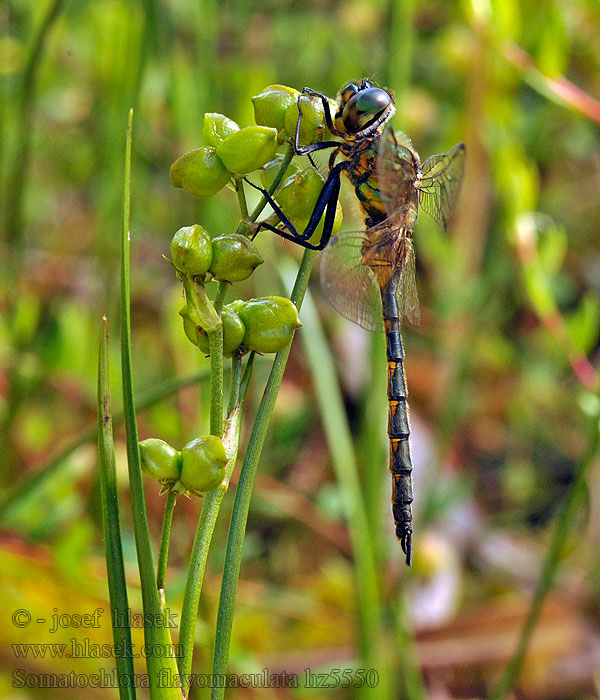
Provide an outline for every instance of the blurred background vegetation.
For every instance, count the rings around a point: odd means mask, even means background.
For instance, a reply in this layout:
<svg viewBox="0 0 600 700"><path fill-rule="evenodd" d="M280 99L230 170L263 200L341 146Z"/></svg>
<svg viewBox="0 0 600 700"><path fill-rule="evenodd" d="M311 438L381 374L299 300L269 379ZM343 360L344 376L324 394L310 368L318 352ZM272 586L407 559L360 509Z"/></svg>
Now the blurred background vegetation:
<svg viewBox="0 0 600 700"><path fill-rule="evenodd" d="M1 696L72 698L72 690L14 689L12 670L56 674L72 670L72 660L16 659L11 643L70 640L82 630L64 629L51 636L38 624L22 630L9 622L13 609L26 608L34 619L58 612L89 613L107 603L95 444L95 377L100 314L107 312L115 324L124 137L128 108L135 107L132 220L134 357L138 398L167 379L206 371L206 363L184 337L180 322L181 291L162 256L176 228L198 222L217 235L237 226L236 196L227 192L199 201L169 185L169 166L178 155L199 145L204 111L223 112L243 126L254 122L250 97L271 83L311 87L333 96L344 82L367 76L395 91L398 111L393 124L410 135L422 157L447 150L460 139L467 143L467 170L462 195L446 236L423 216L415 234L423 326L405 331L416 481L415 566L409 576L392 532L387 455L384 341L347 323L320 300L317 272L311 288L337 364L377 558L382 617L374 621L385 675L379 698L423 697L419 667L430 698L486 697L514 650L551 540L555 518L581 468L587 469L587 484L562 532L557 584L546 600L520 677L519 698L597 698L600 662L599 470L595 457L600 264L600 103L600 8L598 0L333 1L98 0L91 2L9 0L0 10L5 31L0 39L2 207L0 357L1 600ZM314 364L309 361L310 323L298 332L263 456L249 522L232 644L231 672L359 668L353 558L340 494L315 397ZM206 387L202 382L169 394L140 413L140 438L157 435L180 447L207 426ZM231 498L226 498L216 533L200 610L196 671L208 671ZM179 500L175 517L168 596L173 610L179 609L200 502ZM235 293L245 297L281 293L277 261L300 252L263 232L258 243L267 263ZM353 690L266 690L231 690L230 698L351 698ZM259 362L247 403L249 427L264 385L268 361ZM152 533L159 536L163 501L153 483L146 485ZM125 551L135 592L137 573L129 512L124 508ZM77 663L81 673L111 667L111 660L86 658ZM106 623L82 636L109 643L111 627ZM115 690L87 689L80 697L114 698ZM127 505L126 470L119 440L123 501ZM353 225L351 195L345 192L346 227ZM115 354L112 373L117 397L119 360ZM407 619L415 633L414 644L405 632Z"/></svg>

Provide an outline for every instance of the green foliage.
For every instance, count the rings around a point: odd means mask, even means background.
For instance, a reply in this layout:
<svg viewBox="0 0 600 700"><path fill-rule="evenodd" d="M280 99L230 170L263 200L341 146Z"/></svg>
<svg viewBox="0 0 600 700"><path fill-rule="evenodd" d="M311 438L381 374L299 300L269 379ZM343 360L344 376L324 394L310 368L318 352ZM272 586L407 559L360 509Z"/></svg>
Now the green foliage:
<svg viewBox="0 0 600 700"><path fill-rule="evenodd" d="M499 592L519 594L523 569L509 557L491 564L483 532L516 546L535 564L549 539L546 528L580 466L589 438L586 419L598 414L594 364L600 329L597 172L600 138L594 114L600 51L598 3L506 0L446 2L248 3L129 3L119 0L90 3L11 3L1 44L3 85L0 304L0 434L4 496L49 465L53 470L36 492L19 494L9 517L4 517L11 577L23 584L21 569L30 572L30 557L15 554L33 543L43 543L42 557L55 546L66 579L54 588L27 589L31 600L46 598L44 609L55 607L60 590L72 593L64 542L93 569L102 549L94 450L82 445L56 468L52 460L93 426L96 330L99 311L114 310L124 125L128 107L136 105L131 231L134 380L140 390L208 366L209 345L191 346L180 328L181 282L163 259L172 231L201 221L213 240L234 233L241 218L232 175L256 166L249 179L270 188L284 163L283 142L296 132L297 104L289 98L306 85L332 96L344 81L368 76L396 91L398 112L393 125L408 133L423 156L444 151L457 140L467 141L468 159L464 190L446 236L421 216L415 234L423 327L405 334L412 423L421 427L415 448L420 526L443 548L455 545L458 573L441 557L428 575L459 579L461 609L482 611ZM343 594L319 598L324 575L337 565L354 566L338 501L349 485L336 483L322 433L323 415L339 427L341 411L319 393L322 415L314 407L320 359L297 345L274 414L275 429L266 438L252 506L243 575L270 595L254 596L248 587L238 606L243 624L233 630L231 669L238 671L288 649L320 656L340 644L330 631L342 629L349 658L358 647L352 595L361 589L347 573ZM397 552L385 519L388 509L382 409L381 352L319 302L316 285L315 296L342 381L342 407L350 413L349 436L363 436L357 468L365 497L383 611L376 657L390 661L388 697L399 697L396 620L387 604L398 599ZM244 301L280 294L274 266L284 253L298 258L298 250L262 230L254 242L264 264L232 289L210 279L187 281L185 306L192 305L192 337L201 323L217 332L219 307L236 297ZM209 432L209 391L207 381L139 414L141 435L160 435L176 446ZM569 581L571 566L582 581L581 598L593 609L595 543L583 527L570 556L558 561ZM175 608L189 554L189 522L201 505L194 500L184 520L175 512L168 583ZM262 136L251 159L225 165L214 150L246 128ZM453 668L464 687L443 689L448 694L483 694L478 680L489 681L495 661ZM223 560L231 503L224 489L205 496L208 505L224 499L210 554L215 567ZM203 594L203 631L186 635L208 656L216 594L213 584ZM551 695L555 664L533 648L529 677L541 678L536 693ZM172 188L167 171L181 153L200 151L202 164L174 174L188 191ZM318 104L313 119L302 122L302 143L327 138ZM124 550L128 572L135 564L130 511L123 510ZM246 396L250 408L260 405L265 373L258 365ZM153 542L164 507L155 488L147 502ZM312 208L304 192L299 200L278 198L285 211L299 202L298 226L302 228ZM348 191L342 199L347 229L364 226ZM309 161L295 158L280 180L291 189ZM116 431L117 487L124 497L123 438ZM439 602L433 584L414 614ZM236 353L223 312L224 354ZM244 184L249 215L261 197ZM202 511L207 530L216 519L215 511ZM97 581L87 582L91 601L101 590ZM327 171L327 156L315 155L319 170ZM112 386L118 385L118 363L113 360ZM434 623L456 614L450 605ZM253 121L278 133L256 131ZM313 495L321 493L327 518ZM425 584L416 579L414 600ZM454 542L447 533L468 533ZM338 688L322 695L340 698Z"/></svg>

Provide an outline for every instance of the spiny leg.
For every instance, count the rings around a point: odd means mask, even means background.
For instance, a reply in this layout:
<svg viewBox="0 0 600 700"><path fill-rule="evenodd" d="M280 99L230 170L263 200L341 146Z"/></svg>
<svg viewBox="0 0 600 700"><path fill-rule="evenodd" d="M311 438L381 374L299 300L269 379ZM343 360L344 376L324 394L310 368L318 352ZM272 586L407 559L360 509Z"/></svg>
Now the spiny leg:
<svg viewBox="0 0 600 700"><path fill-rule="evenodd" d="M299 141L301 118L302 119L301 99L306 94L311 96L320 98L323 107L326 123L329 130L334 135L343 137L342 133L335 129L331 115L329 102L326 96L310 88L305 87L299 96L297 101L299 114L296 129L294 144L295 151L299 155L306 155L316 151L328 148L338 148L341 144L336 141L328 141L319 143L315 143L304 146L300 146Z"/></svg>
<svg viewBox="0 0 600 700"><path fill-rule="evenodd" d="M271 195L264 189L247 180L248 184L260 191L279 218L287 230L281 230L265 221L257 223L256 234L263 228L269 230L284 238L304 247L314 250L322 250L328 243L332 234L340 188L340 172L348 166L343 162L332 168L318 198L305 230L300 234ZM314 233L322 217L325 211L325 219L319 244L313 244L309 240Z"/></svg>

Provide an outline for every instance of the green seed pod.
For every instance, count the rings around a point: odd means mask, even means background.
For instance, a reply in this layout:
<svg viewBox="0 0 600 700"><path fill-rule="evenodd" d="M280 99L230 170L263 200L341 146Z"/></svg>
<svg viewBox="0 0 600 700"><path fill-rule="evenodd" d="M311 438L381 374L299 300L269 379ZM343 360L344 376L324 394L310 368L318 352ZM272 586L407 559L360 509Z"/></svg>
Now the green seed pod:
<svg viewBox="0 0 600 700"><path fill-rule="evenodd" d="M290 342L296 328L301 326L297 310L292 301L286 298L275 296L270 296L246 301L239 305L237 311L246 329L243 341L243 345L252 350L262 353L278 352L284 349Z"/></svg>
<svg viewBox="0 0 600 700"><path fill-rule="evenodd" d="M193 440L186 445L181 452L182 458L182 465L180 477L180 482L186 490L200 493L213 490L222 483L225 476L225 466L227 462L227 455L221 439L215 436L207 435Z"/></svg>
<svg viewBox="0 0 600 700"><path fill-rule="evenodd" d="M225 357L231 357L234 351L238 349L242 343L245 332L245 327L238 314L226 306L222 310L221 317L223 324L223 353ZM196 335L198 342L196 343L205 354L209 355L209 343L207 334L200 328ZM185 329L185 319L184 321L184 331Z"/></svg>
<svg viewBox="0 0 600 700"><path fill-rule="evenodd" d="M290 87L276 84L266 87L257 95L251 98L254 106L255 120L257 124L275 128L279 131L284 129L285 112L290 105L296 103L300 93L296 90Z"/></svg>
<svg viewBox="0 0 600 700"><path fill-rule="evenodd" d="M192 275L203 275L208 271L212 258L212 242L209 234L201 225L194 225L180 228L174 235L170 246L172 261L178 271Z"/></svg>
<svg viewBox="0 0 600 700"><path fill-rule="evenodd" d="M213 239L212 244L213 253L212 260L209 270L217 279L232 282L242 281L248 278L257 266L264 262L256 247L252 241L244 235L234 233L223 235Z"/></svg>
<svg viewBox="0 0 600 700"><path fill-rule="evenodd" d="M217 113L205 113L204 117L203 134L204 142L210 147L216 148L220 142L224 140L233 133L240 130L238 124L224 115Z"/></svg>
<svg viewBox="0 0 600 700"><path fill-rule="evenodd" d="M304 96L301 99L302 118L300 125L300 132L299 141L301 145L310 144L332 139L333 137L327 128L325 116L322 103L320 98ZM297 102L288 106L285 113L284 122L285 130L291 140L295 138L299 112ZM335 114L337 107L336 103L329 99L330 109L331 114Z"/></svg>
<svg viewBox="0 0 600 700"><path fill-rule="evenodd" d="M263 126L249 126L235 132L219 143L216 149L217 154L229 172L239 174L245 174L260 168L274 157L277 147L277 133L276 129Z"/></svg>
<svg viewBox="0 0 600 700"><path fill-rule="evenodd" d="M185 334L192 344L199 346L199 335L203 332L200 326L196 325L189 316L187 305L180 309L179 314L182 318L184 331Z"/></svg>
<svg viewBox="0 0 600 700"><path fill-rule="evenodd" d="M208 197L220 191L229 181L231 176L216 153L214 148L203 147L184 154L173 163L170 170L171 181L174 187L180 187L198 197Z"/></svg>
<svg viewBox="0 0 600 700"><path fill-rule="evenodd" d="M139 445L142 470L149 476L163 483L176 481L180 476L182 465L181 453L163 440L156 438L149 438L140 442Z"/></svg>
<svg viewBox="0 0 600 700"><path fill-rule="evenodd" d="M276 195L276 200L284 212L289 218L298 231L303 231L306 227L325 182L318 171L313 168L307 168L286 178ZM336 204L336 209L332 232L333 236L340 230L343 219L343 213L339 200ZM315 231L309 240L314 244L319 241L323 231L325 216L325 211Z"/></svg>

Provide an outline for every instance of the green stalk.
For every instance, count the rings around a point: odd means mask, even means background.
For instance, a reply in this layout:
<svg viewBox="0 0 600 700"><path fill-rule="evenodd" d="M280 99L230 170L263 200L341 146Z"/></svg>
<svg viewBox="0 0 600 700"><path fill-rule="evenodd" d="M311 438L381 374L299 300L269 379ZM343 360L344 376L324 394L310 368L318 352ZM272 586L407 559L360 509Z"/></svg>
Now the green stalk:
<svg viewBox="0 0 600 700"><path fill-rule="evenodd" d="M111 620L128 620L129 609L122 548L113 435L110 391L108 319L103 316L99 355L98 380L98 445L105 552L111 612ZM124 653L116 654L116 666L119 679L124 679L119 684L119 692L121 700L132 700L136 698L132 649L131 630L129 626L113 624L113 638L116 649L120 649Z"/></svg>
<svg viewBox="0 0 600 700"><path fill-rule="evenodd" d="M170 537L174 510L177 494L173 491L172 484L168 491L165 503L162 528L158 563L157 568L157 587L161 600L164 595L165 583L168 560Z"/></svg>
<svg viewBox="0 0 600 700"><path fill-rule="evenodd" d="M182 608L179 639L180 655L178 661L179 672L185 693L189 688L193 657L196 621L208 554L216 522L223 499L228 490L230 479L236 464L241 424L241 413L239 403L229 415L226 422L223 440L228 458L226 477L223 483L204 497L204 501L198 524L191 555Z"/></svg>
<svg viewBox="0 0 600 700"><path fill-rule="evenodd" d="M531 636L537 624L545 598L553 586L566 536L573 523L577 522L577 512L581 498L585 492L587 476L596 459L600 445L600 434L599 415L592 418L592 434L587 452L579 466L576 478L556 520L553 534L542 567L539 580L515 651L501 678L489 696L489 700L504 700L516 683L522 667Z"/></svg>
<svg viewBox="0 0 600 700"><path fill-rule="evenodd" d="M387 84L394 88L397 113L402 124L404 108L410 83L411 67L413 52L415 31L414 26L415 0L402 0L402 2L389 2L390 19L387 29L387 40L388 56L385 79Z"/></svg>
<svg viewBox="0 0 600 700"><path fill-rule="evenodd" d="M225 560L218 614L212 674L222 674L226 672L228 659L236 595L246 526L255 475L278 392L283 376L291 347L291 342L288 347L277 354L262 398L249 442L236 493L230 527ZM315 251L306 249L298 272L291 299L300 310L316 254ZM211 688L211 700L223 699L224 687Z"/></svg>
<svg viewBox="0 0 600 700"><path fill-rule="evenodd" d="M242 356L237 352L232 355L232 366L230 390L228 404L228 410L227 408L228 415L232 413L236 406L240 406L241 378L241 368Z"/></svg>
<svg viewBox="0 0 600 700"><path fill-rule="evenodd" d="M151 649L159 647L163 650L158 654L150 653L146 658L150 696L151 700L181 700L183 694L174 684L177 668L168 627L156 623L161 615L146 508L139 450L133 387L131 341L130 296L130 229L131 155L133 110L130 110L128 119L125 166L123 213L121 243L121 291L120 295L121 317L121 355L124 409L131 502L136 547L141 583L143 612L155 623L144 627L145 642Z"/></svg>
<svg viewBox="0 0 600 700"><path fill-rule="evenodd" d="M362 687L361 697L382 699L392 697L389 685L388 663L386 657L382 604L380 595L375 552L377 533L371 530L367 514L363 488L360 481L350 428L347 419L334 362L314 305L308 292L302 316L303 328L303 347L311 371L321 418L338 483L342 494L345 512L352 544L358 612L359 640L363 668L377 670L381 682L374 688Z"/></svg>
<svg viewBox="0 0 600 700"><path fill-rule="evenodd" d="M237 195L239 207L242 220L248 220L248 211L244 188L243 185L243 180L236 179L235 183L235 187Z"/></svg>
<svg viewBox="0 0 600 700"><path fill-rule="evenodd" d="M222 322L213 332L207 333L209 345L211 374L210 375L210 430L211 434L220 437L222 436L223 422L223 384L224 374L223 351L223 326Z"/></svg>

